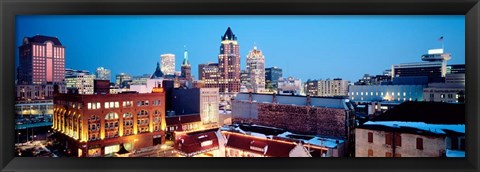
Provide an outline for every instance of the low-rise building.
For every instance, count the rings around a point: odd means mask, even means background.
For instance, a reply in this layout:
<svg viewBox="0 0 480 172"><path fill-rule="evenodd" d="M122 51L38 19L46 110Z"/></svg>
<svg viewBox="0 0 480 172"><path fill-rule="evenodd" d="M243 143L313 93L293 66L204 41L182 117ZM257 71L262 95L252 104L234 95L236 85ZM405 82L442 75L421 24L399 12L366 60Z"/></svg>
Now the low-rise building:
<svg viewBox="0 0 480 172"><path fill-rule="evenodd" d="M129 151L153 146L165 143L165 131L166 127L165 112L165 92L156 92L147 94L131 93L109 94L84 95L76 94L56 94L54 98L53 123L52 128L56 131L55 138L65 146L72 156L86 157L105 156L110 156L119 151L122 145Z"/></svg>
<svg viewBox="0 0 480 172"><path fill-rule="evenodd" d="M464 155L465 147L465 104L460 104L429 102L405 102L400 105L373 119L356 128L355 133L355 157L443 157L458 156L458 152Z"/></svg>
<svg viewBox="0 0 480 172"><path fill-rule="evenodd" d="M211 129L193 132L177 132L174 144L174 148L177 156L184 157L225 157L225 147L226 141L222 134L218 131L218 127L213 129Z"/></svg>

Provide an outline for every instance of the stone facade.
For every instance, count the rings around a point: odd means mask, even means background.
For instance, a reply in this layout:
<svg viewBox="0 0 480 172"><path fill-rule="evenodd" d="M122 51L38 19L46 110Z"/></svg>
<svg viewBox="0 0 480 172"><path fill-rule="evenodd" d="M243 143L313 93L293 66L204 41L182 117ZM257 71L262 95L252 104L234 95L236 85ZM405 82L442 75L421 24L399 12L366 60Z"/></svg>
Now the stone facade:
<svg viewBox="0 0 480 172"><path fill-rule="evenodd" d="M355 132L356 132L355 145L355 157L386 157L390 155L397 157L440 157L444 156L446 150L446 145L445 138L441 136L435 136L421 135L405 133L399 133L399 137L396 138L401 138L401 146L396 145L394 150L392 145L386 144L386 134L392 132L385 131L365 129L357 128ZM417 149L417 138L419 138L423 141L422 145L422 149ZM372 133L372 142L368 142L368 133Z"/></svg>

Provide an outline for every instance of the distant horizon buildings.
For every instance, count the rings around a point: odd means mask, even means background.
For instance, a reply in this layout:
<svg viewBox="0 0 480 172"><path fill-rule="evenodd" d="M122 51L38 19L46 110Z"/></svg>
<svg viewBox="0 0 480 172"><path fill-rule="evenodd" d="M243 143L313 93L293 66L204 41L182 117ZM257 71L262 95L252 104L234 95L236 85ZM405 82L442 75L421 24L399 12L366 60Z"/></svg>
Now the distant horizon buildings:
<svg viewBox="0 0 480 172"><path fill-rule="evenodd" d="M67 92L81 94L94 94L94 84L95 76L94 74L90 74L90 72L85 70L80 70L66 69L66 74L67 74L65 79L66 81L66 86Z"/></svg>
<svg viewBox="0 0 480 172"><path fill-rule="evenodd" d="M96 74L96 79L103 80L109 80L110 82L111 78L111 72L110 70L103 67L99 67L96 69L95 76Z"/></svg>
<svg viewBox="0 0 480 172"><path fill-rule="evenodd" d="M116 79L115 82L116 86L125 87L127 84L124 82L131 82L132 78L129 74L124 73L120 73L116 75Z"/></svg>
<svg viewBox="0 0 480 172"><path fill-rule="evenodd" d="M17 69L17 84L45 84L49 82L54 83L63 83L65 79L65 48L57 37L46 36L42 35L38 35L31 37L24 37L23 40L22 45L18 47L19 49L19 65Z"/></svg>
<svg viewBox="0 0 480 172"><path fill-rule="evenodd" d="M306 95L317 96L331 97L332 96L347 96L348 94L349 81L340 78L336 78L332 80L331 79L321 80L310 80L305 83L306 84L307 84L305 92Z"/></svg>
<svg viewBox="0 0 480 172"><path fill-rule="evenodd" d="M175 73L175 55L173 54L162 54L161 57L160 62L161 60L161 68L162 72L166 75L174 75Z"/></svg>

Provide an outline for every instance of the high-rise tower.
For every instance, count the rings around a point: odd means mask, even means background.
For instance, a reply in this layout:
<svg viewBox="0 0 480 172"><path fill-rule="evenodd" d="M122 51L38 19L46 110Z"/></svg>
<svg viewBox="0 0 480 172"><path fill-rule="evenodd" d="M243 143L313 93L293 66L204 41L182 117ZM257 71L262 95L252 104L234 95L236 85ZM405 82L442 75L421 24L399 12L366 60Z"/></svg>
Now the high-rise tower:
<svg viewBox="0 0 480 172"><path fill-rule="evenodd" d="M61 43L58 38L54 37L39 35L31 37L26 37L23 39L23 43L19 48L20 64L18 68L18 84L44 84L48 82L55 83L63 83L65 79L65 47Z"/></svg>
<svg viewBox="0 0 480 172"><path fill-rule="evenodd" d="M220 87L220 92L239 92L240 88L240 61L239 46L237 41L237 37L235 35L229 26L225 34L221 38L220 52L218 56L219 79L218 84L219 89Z"/></svg>
<svg viewBox="0 0 480 172"><path fill-rule="evenodd" d="M188 60L188 53L187 49L185 49L184 54L184 59L182 63L181 70L181 76L185 78L186 78L186 80L190 81L192 80L191 71L191 66Z"/></svg>
<svg viewBox="0 0 480 172"><path fill-rule="evenodd" d="M263 92L265 91L265 58L263 54L262 55L262 51L258 50L256 46L254 46L253 50L251 50L247 56L247 61L246 59L247 65L247 70L249 78L249 82L251 86L254 93Z"/></svg>

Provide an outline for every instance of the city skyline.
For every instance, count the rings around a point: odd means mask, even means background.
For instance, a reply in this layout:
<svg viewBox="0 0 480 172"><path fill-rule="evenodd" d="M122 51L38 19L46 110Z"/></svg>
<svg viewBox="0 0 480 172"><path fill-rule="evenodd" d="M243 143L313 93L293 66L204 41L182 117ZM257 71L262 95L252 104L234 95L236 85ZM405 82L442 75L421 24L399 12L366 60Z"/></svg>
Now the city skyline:
<svg viewBox="0 0 480 172"><path fill-rule="evenodd" d="M188 47L190 63L193 71L198 71L198 64L217 61L219 41L227 27L231 27L238 38L241 59L240 63L241 69L246 69L246 56L255 44L265 54L265 67L277 66L283 69L284 77L292 76L301 79L303 83L308 79L342 78L354 82L365 74L380 74L392 64L415 62L421 62L420 56L427 53L429 48L441 48L442 44L437 39L442 36L446 52L453 53L449 64L465 64L465 25L464 16L258 16L254 18L246 16L211 16L17 16L16 46L20 46L23 37L30 37L37 34L59 37L66 48L66 68L94 71L98 66L111 70L112 76L123 72L134 76L152 73L161 54L174 53L176 63L175 70L179 71L183 59L184 45ZM41 24L46 27L33 27ZM198 73L194 72L193 75L198 78Z"/></svg>

